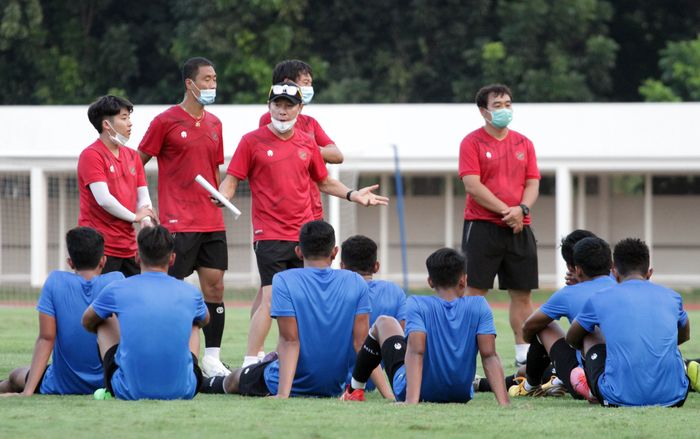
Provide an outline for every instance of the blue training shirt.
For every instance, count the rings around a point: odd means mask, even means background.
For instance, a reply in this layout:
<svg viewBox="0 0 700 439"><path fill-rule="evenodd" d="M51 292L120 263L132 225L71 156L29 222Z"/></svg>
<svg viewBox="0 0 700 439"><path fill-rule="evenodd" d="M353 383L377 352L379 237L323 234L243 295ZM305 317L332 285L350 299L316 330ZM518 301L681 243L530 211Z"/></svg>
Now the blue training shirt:
<svg viewBox="0 0 700 439"><path fill-rule="evenodd" d="M52 355L52 362L47 368L40 387L40 394L90 394L103 385L103 369L97 350L96 335L85 330L81 323L83 313L103 288L113 281L124 279L123 273L113 272L95 277L89 281L74 273L54 270L45 281L36 309L41 313L53 317L56 322L56 337Z"/></svg>
<svg viewBox="0 0 700 439"><path fill-rule="evenodd" d="M420 401L435 402L468 402L473 396L472 384L476 370L476 357L478 352L477 335L496 334L492 312L485 298L480 296L467 296L450 301L444 300L437 296L409 296L406 306L406 337L415 332L422 332L426 334L426 346L423 358L423 368L420 397ZM397 401L404 401L406 397L406 373L405 365L399 368L394 376L393 387Z"/></svg>
<svg viewBox="0 0 700 439"><path fill-rule="evenodd" d="M192 399L196 389L196 379L193 369L193 361L189 346L193 322L204 320L207 310L200 291L192 285L159 272L147 272L114 283L105 288L92 305L98 316L104 319L115 313L118 319L121 333L120 343L115 358L119 367L112 377L111 383L116 397L129 400L144 399Z"/></svg>
<svg viewBox="0 0 700 439"><path fill-rule="evenodd" d="M335 396L342 393L348 369L356 354L353 345L353 331L356 315L370 313L369 288L366 281L359 275L351 271L326 268L301 268L287 270L274 275L272 285L271 317L295 317L297 322L300 350L296 371L291 391L291 396ZM272 394L277 394L279 382L279 360L275 360L265 369L264 376L266 384Z"/></svg>
<svg viewBox="0 0 700 439"><path fill-rule="evenodd" d="M607 354L604 373L599 377L598 385L605 402L621 406L672 405L685 398L688 386L683 360L677 345L678 328L688 325L688 316L683 309L681 296L674 291L648 281L638 280L628 280L611 288L594 294L586 303L576 319L586 331L593 332L595 326L599 326L605 337Z"/></svg>
<svg viewBox="0 0 700 439"><path fill-rule="evenodd" d="M591 280L572 285L566 286L554 293L540 308L543 313L554 320L558 320L562 317L566 317L571 324L589 298L596 292L613 286L617 284L615 280L606 274Z"/></svg>
<svg viewBox="0 0 700 439"><path fill-rule="evenodd" d="M370 304L372 311L370 315L370 328L379 316L383 315L393 317L399 321L405 320L406 306L406 294L399 286L392 282L381 280L368 280ZM355 363L355 359L353 359L346 379L346 383L350 383ZM373 391L376 387L371 379L366 385L365 391Z"/></svg>

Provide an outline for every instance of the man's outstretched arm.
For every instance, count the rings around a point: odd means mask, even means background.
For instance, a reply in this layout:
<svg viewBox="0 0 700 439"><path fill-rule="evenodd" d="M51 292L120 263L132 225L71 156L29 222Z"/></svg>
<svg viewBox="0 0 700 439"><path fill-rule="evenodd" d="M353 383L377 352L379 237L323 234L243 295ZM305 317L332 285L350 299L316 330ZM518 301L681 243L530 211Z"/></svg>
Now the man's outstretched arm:
<svg viewBox="0 0 700 439"><path fill-rule="evenodd" d="M503 368L495 347L495 340L496 336L492 334L481 334L477 336L477 342L484 371L487 379L490 384L495 397L499 405L504 406L509 405L509 400L505 384Z"/></svg>
<svg viewBox="0 0 700 439"><path fill-rule="evenodd" d="M285 399L290 396L292 386L296 370L299 355L300 347L298 335L298 329L296 317L277 317L279 332L278 354L279 356L279 382L277 398Z"/></svg>
<svg viewBox="0 0 700 439"><path fill-rule="evenodd" d="M24 396L32 396L46 369L54 346L56 334L56 322L55 318L46 314L39 312L39 334L37 338L30 367L30 371L22 394Z"/></svg>
<svg viewBox="0 0 700 439"><path fill-rule="evenodd" d="M406 374L406 397L405 402L408 404L418 404L420 397L420 393L422 382L423 363L426 340L426 334L422 332L412 332L408 337L407 349L405 358Z"/></svg>

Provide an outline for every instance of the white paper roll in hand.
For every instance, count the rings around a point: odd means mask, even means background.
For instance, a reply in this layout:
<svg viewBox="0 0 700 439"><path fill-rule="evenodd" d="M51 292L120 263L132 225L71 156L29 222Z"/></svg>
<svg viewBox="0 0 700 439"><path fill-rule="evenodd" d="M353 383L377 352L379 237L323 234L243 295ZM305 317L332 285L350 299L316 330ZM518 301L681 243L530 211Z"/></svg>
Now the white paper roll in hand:
<svg viewBox="0 0 700 439"><path fill-rule="evenodd" d="M211 196L217 200L232 212L235 220L241 215L241 211L227 199L203 177L199 174L195 177L195 181L207 190L211 195Z"/></svg>

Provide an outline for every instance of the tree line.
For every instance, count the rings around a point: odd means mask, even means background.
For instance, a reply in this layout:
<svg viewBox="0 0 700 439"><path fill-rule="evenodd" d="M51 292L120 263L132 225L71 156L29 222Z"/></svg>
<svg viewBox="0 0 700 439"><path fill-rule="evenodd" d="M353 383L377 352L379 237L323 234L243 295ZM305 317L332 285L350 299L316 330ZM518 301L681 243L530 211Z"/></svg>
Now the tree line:
<svg viewBox="0 0 700 439"><path fill-rule="evenodd" d="M518 102L699 101L700 97L700 3L695 0L384 0L285 0L150 0L144 1L86 0L71 2L52 0L0 0L0 105L85 104L106 93L120 94L139 104L159 104L177 102L181 89L179 67L190 56L205 56L215 63L218 76L217 103L260 103L265 99L274 65L282 59L299 58L312 64L318 103L395 103L471 102L476 91L483 83L502 82L511 85Z"/></svg>

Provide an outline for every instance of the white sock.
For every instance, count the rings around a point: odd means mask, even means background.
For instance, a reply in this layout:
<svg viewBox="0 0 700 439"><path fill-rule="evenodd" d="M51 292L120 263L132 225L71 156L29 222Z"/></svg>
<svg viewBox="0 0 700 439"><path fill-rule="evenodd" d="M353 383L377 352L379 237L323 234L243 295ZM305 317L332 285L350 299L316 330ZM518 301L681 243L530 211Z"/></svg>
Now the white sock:
<svg viewBox="0 0 700 439"><path fill-rule="evenodd" d="M258 363L259 361L257 355L253 356L244 356L244 360L241 367L244 368Z"/></svg>
<svg viewBox="0 0 700 439"><path fill-rule="evenodd" d="M216 358L218 361L220 358L220 349L219 347L215 348L210 347L206 347L204 356L208 356Z"/></svg>
<svg viewBox="0 0 700 439"><path fill-rule="evenodd" d="M527 381L528 380L525 380L524 384L524 388L527 392L528 391L532 390L534 386L530 385Z"/></svg>
<svg viewBox="0 0 700 439"><path fill-rule="evenodd" d="M525 363L527 359L527 353L529 349L530 344L516 344L515 347L515 360L519 363Z"/></svg>
<svg viewBox="0 0 700 439"><path fill-rule="evenodd" d="M365 389L366 383L362 383L355 380L354 378L355 377L351 378L351 388L354 389Z"/></svg>
<svg viewBox="0 0 700 439"><path fill-rule="evenodd" d="M257 358L260 363L266 355L264 351L259 351L257 354Z"/></svg>

